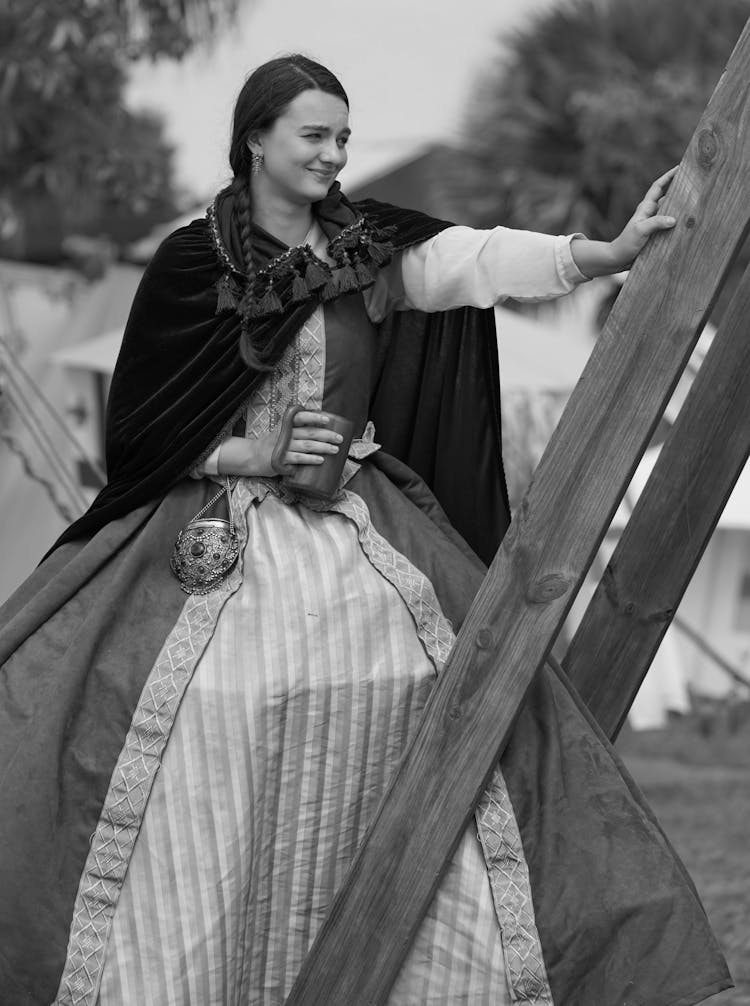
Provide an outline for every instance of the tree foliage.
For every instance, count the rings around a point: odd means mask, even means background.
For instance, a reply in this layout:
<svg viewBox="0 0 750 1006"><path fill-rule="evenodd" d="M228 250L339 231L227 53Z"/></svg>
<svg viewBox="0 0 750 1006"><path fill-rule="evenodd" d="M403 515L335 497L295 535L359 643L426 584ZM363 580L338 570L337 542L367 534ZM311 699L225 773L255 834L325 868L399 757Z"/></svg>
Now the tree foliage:
<svg viewBox="0 0 750 1006"><path fill-rule="evenodd" d="M466 154L451 183L450 200L462 202L464 214L479 226L499 223L551 232L583 231L593 238L610 239L617 234L654 177L678 162L750 12L747 0L570 0L541 14L510 41L505 57L480 78L463 146Z"/></svg>
<svg viewBox="0 0 750 1006"><path fill-rule="evenodd" d="M198 41L209 36L236 8L236 0L30 0L6 0L0 10L0 234L17 238L18 251L32 257L53 257L60 234L105 232L125 207L132 219L172 212L171 153L156 117L135 114L124 106L123 93L129 67L136 58L165 56L179 59Z"/></svg>

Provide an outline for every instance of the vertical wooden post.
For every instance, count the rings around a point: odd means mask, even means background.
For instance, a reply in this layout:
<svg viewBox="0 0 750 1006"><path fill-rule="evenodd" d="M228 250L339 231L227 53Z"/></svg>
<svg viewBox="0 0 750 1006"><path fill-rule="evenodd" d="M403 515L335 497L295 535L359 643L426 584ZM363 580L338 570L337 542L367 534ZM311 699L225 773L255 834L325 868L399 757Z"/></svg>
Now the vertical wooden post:
<svg viewBox="0 0 750 1006"><path fill-rule="evenodd" d="M509 734L523 696L544 659L694 345L750 218L750 111L746 82L750 73L750 25L741 38L693 138L664 208L681 221L674 232L657 236L636 263L536 473L529 490L467 618L426 709L423 722L394 777L356 858L289 996L286 1006L380 1006L385 1002L414 935Z"/></svg>
<svg viewBox="0 0 750 1006"><path fill-rule="evenodd" d="M720 328L685 401L562 663L571 679L606 734L614 739L619 730L750 452L750 268L739 284Z"/></svg>

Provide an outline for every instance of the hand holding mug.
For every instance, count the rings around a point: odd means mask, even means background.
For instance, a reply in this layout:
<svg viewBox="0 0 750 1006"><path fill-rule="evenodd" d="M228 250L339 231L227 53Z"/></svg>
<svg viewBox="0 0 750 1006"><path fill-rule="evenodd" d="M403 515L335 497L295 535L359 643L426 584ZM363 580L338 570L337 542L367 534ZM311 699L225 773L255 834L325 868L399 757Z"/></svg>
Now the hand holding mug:
<svg viewBox="0 0 750 1006"><path fill-rule="evenodd" d="M306 410L299 405L290 405L285 413L271 461L274 471L281 475L283 483L287 488L318 498L329 499L336 493L353 436L353 423L344 417L329 412Z"/></svg>

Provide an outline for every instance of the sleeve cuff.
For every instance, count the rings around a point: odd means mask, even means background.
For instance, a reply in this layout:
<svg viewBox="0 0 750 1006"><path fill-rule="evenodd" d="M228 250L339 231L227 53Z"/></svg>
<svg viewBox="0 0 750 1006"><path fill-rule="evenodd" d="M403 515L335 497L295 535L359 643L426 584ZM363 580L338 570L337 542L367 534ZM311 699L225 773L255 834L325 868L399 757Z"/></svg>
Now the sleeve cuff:
<svg viewBox="0 0 750 1006"><path fill-rule="evenodd" d="M555 256L559 276L565 287L569 291L584 282L588 282L592 278L582 273L576 264L571 249L571 245L574 238L587 238L583 233L578 232L573 234L560 236L556 239Z"/></svg>
<svg viewBox="0 0 750 1006"><path fill-rule="evenodd" d="M201 463L193 468L189 473L191 478L198 479L209 476L218 476L219 473L218 468L221 447L220 443Z"/></svg>

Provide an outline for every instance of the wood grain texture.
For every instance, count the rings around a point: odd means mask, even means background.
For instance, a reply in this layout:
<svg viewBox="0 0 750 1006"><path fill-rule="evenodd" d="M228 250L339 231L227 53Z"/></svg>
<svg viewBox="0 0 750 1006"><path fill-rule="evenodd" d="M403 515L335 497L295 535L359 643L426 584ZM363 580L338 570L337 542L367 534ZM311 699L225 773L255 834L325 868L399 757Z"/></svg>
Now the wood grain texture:
<svg viewBox="0 0 750 1006"><path fill-rule="evenodd" d="M428 703L422 723L390 785L359 852L287 1000L287 1006L379 1006L385 1002L415 932L506 740L532 677L543 662L585 572L697 338L748 223L750 207L750 106L747 92L750 79L750 31L746 28L695 134L666 201L665 210L680 219L673 232L656 236L636 263L460 633L454 649Z"/></svg>
<svg viewBox="0 0 750 1006"><path fill-rule="evenodd" d="M606 734L616 737L731 492L750 453L750 269L739 284L720 329L663 446L655 466L563 660L566 671Z"/></svg>

